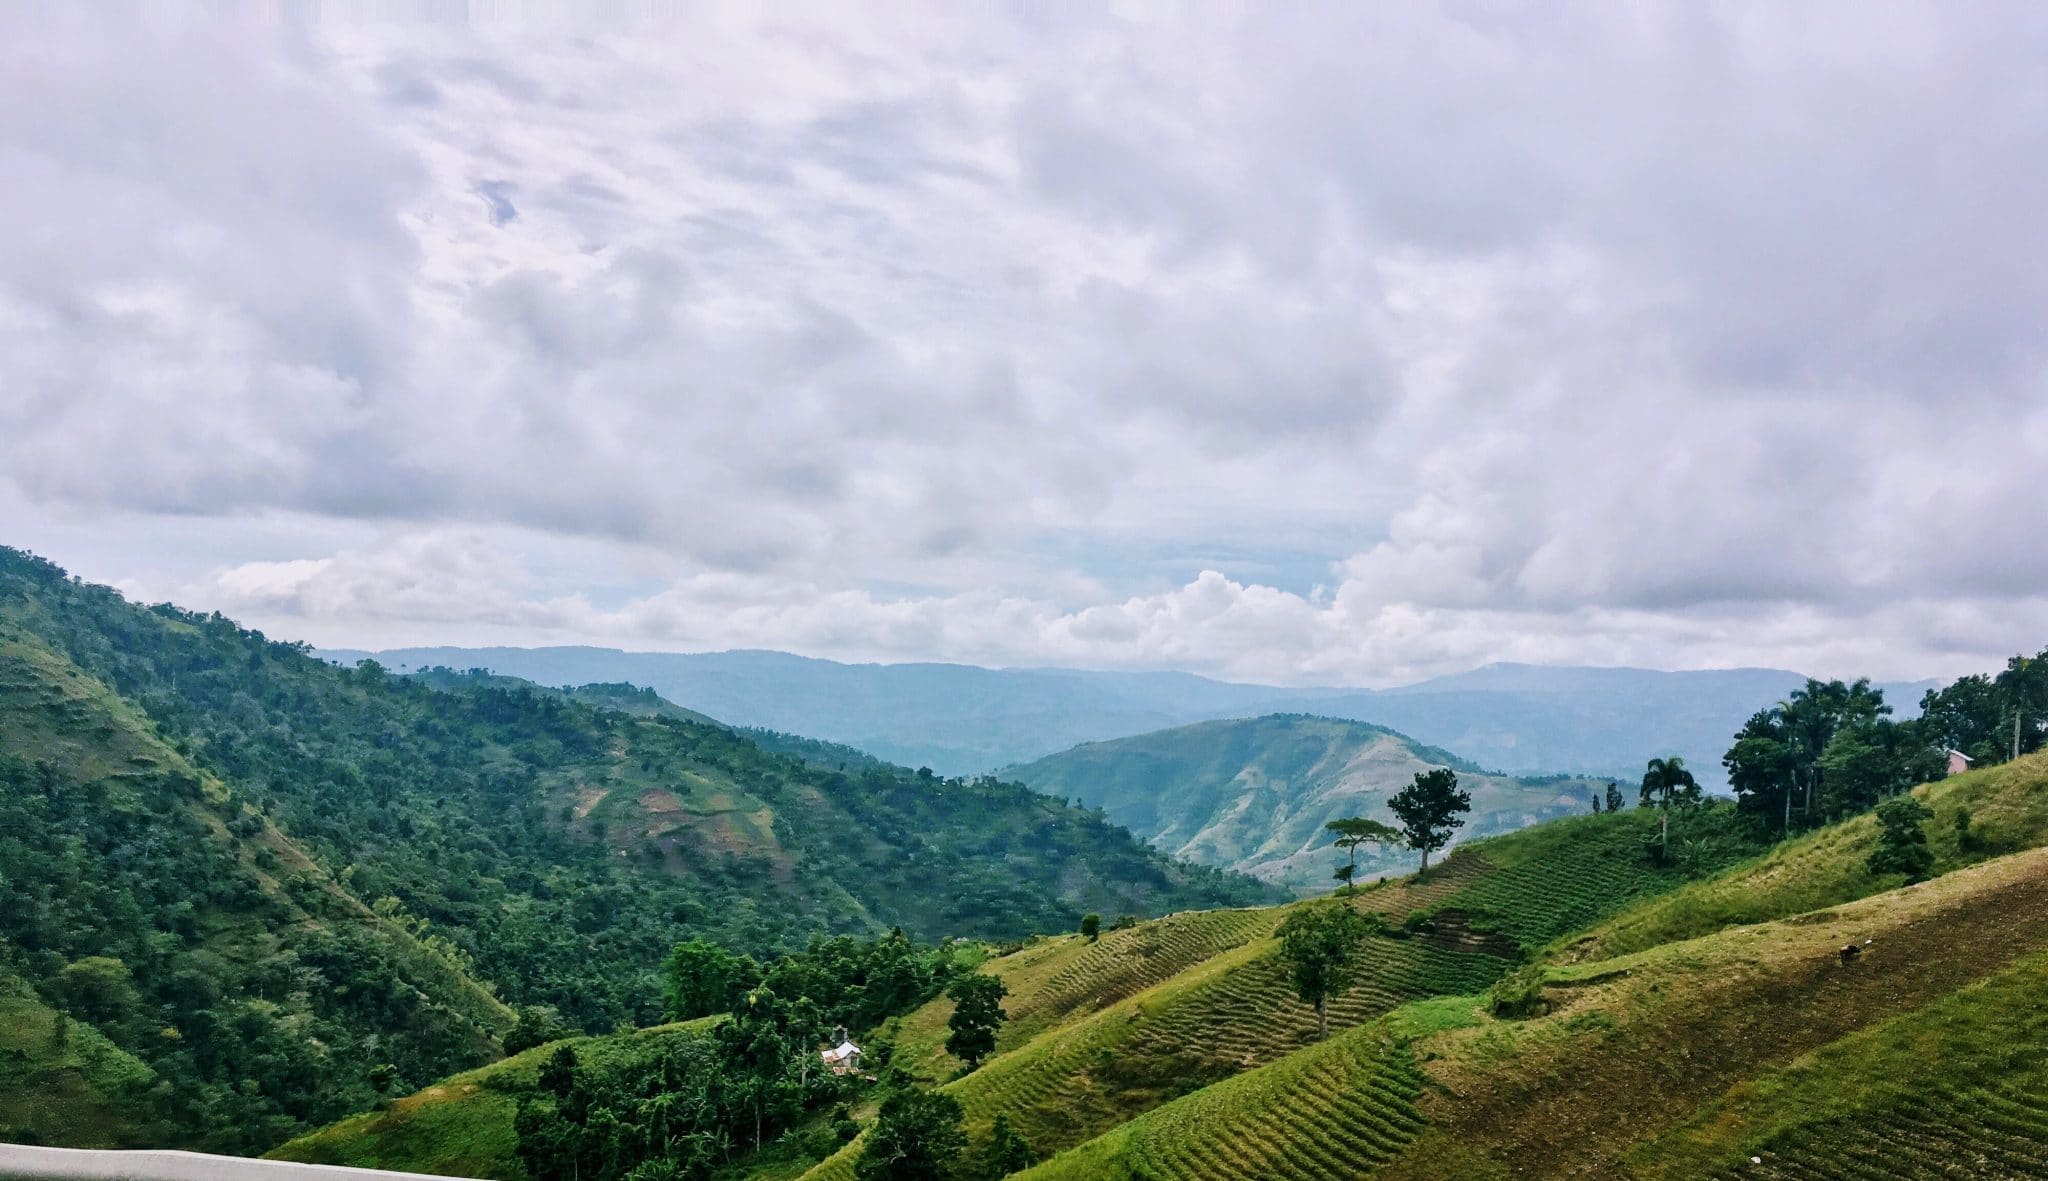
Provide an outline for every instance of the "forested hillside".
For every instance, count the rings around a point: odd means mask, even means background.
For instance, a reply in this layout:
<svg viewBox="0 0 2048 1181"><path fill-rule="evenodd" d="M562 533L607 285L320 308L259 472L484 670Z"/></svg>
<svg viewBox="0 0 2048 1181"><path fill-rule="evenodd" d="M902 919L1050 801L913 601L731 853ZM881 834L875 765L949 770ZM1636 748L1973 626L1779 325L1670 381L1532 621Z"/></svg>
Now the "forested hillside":
<svg viewBox="0 0 2048 1181"><path fill-rule="evenodd" d="M1352 815L1387 821L1386 801L1428 767L1453 767L1472 796L1472 811L1458 837L1469 840L1588 810L1590 793L1604 791L1607 781L1572 778L1525 780L1487 773L1455 755L1368 723L1303 715L1277 715L1254 719L1208 722L1075 748L1006 772L1039 790L1093 806L1163 850L1206 864L1227 867L1300 889L1323 890L1330 880L1327 822ZM1403 848L1361 848L1359 878L1416 864L1414 855Z"/></svg>
<svg viewBox="0 0 2048 1181"><path fill-rule="evenodd" d="M449 692L369 666L344 670L213 616L137 606L26 554L0 549L0 968L22 1007L66 1017L47 1038L0 1061L0 1115L26 1134L71 1139L77 1124L21 1097L60 1079L83 1097L120 1083L113 1105L153 1140L247 1150L492 1055L515 1006L547 1006L585 1030L659 1018L659 964L673 943L696 935L759 954L828 930L999 937L1070 928L1084 911L1150 913L1259 899L1253 882L1167 860L1094 815L997 780L949 780L869 763L842 770L771 752L726 727L659 712L642 717L519 686L480 684ZM98 1036L147 1069L88 1069L72 1060Z"/></svg>

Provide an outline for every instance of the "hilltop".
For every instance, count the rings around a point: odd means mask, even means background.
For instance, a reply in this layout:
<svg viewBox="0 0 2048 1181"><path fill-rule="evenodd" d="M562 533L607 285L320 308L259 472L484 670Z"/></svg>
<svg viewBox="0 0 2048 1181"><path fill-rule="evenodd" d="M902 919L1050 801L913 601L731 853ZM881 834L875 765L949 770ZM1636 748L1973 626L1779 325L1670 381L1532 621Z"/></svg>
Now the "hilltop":
<svg viewBox="0 0 2048 1181"><path fill-rule="evenodd" d="M1646 759L1678 753L1711 785L1721 786L1719 760L1729 735L1759 706L1784 697L1804 683L1801 674L1775 669L1660 670L1498 664L1385 690L1235 684L1183 673L980 667L939 663L849 664L768 651L657 653L565 645L542 648L417 648L329 653L348 664L369 655L395 670L478 667L552 686L618 681L651 688L671 701L739 726L795 732L852 746L897 763L964 775L1032 761L1072 747L1205 721L1283 713L1307 713L1382 725L1512 774L1639 774ZM1882 686L1902 717L1910 714L1931 681Z"/></svg>
<svg viewBox="0 0 2048 1181"><path fill-rule="evenodd" d="M1162 849L1201 863L1230 868L1298 889L1318 891L1328 888L1331 870L1327 821L1358 814L1391 823L1385 801L1410 783L1416 773L1436 767L1453 767L1472 796L1472 810L1458 837L1469 840L1588 810L1588 794L1607 782L1556 777L1536 782L1486 773L1465 759L1368 723L1302 715L1277 715L1245 720L1208 722L1079 747L1004 772L1034 788L1104 810L1106 816ZM1416 864L1407 850L1362 848L1360 878Z"/></svg>
<svg viewBox="0 0 2048 1181"><path fill-rule="evenodd" d="M1007 938L1072 927L1083 911L1148 914L1261 900L1267 892L1248 879L1174 862L1090 813L993 778L962 782L867 761L831 765L831 751L780 738L781 754L728 727L658 708L625 713L617 686L576 697L498 681L436 687L368 664L347 670L213 616L134 604L18 551L0 550L0 970L12 1005L63 1033L0 1063L0 1116L20 1133L69 1142L94 1102L123 1114L106 1136L253 1152L371 1102L380 1086L406 1088L491 1059L516 1007L546 1007L584 1030L658 1019L660 959L676 941L698 935L759 955L834 931ZM145 1070L98 1050L79 1061L93 1033Z"/></svg>

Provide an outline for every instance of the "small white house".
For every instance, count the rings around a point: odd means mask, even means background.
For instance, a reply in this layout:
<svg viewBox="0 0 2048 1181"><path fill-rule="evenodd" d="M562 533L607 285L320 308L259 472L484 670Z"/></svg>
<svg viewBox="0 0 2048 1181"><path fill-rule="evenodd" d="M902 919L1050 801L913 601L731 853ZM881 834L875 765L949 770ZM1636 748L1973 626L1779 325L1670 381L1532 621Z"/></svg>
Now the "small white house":
<svg viewBox="0 0 2048 1181"><path fill-rule="evenodd" d="M1972 760L1966 755L1959 751L1951 749L1945 751L1947 758L1947 774L1952 775L1960 774L1969 770Z"/></svg>
<svg viewBox="0 0 2048 1181"><path fill-rule="evenodd" d="M835 1075L855 1074L860 1068L862 1050L849 1040L842 1040L837 1046L820 1051L821 1058L825 1066Z"/></svg>

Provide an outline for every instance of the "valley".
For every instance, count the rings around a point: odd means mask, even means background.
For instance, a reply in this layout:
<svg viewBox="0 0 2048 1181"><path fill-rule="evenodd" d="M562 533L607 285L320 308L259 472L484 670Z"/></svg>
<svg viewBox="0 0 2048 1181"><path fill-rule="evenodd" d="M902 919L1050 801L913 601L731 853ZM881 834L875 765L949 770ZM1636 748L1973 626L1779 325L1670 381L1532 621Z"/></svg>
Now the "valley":
<svg viewBox="0 0 2048 1181"><path fill-rule="evenodd" d="M1900 1145L1914 1171L1967 1151L1987 1176L2023 1176L2048 1153L2035 1007L2048 940L2048 752L1894 789L1929 764L1924 747L1981 725L1969 679L1930 695L1927 719L1892 721L1868 687L1811 682L1745 725L1729 755L1737 799L1572 778L1513 779L1376 725L1300 714L1216 721L1083 746L999 776L955 780L816 739L732 727L628 683L546 688L496 673L338 667L210 616L133 605L25 555L0 553L0 1012L0 1125L11 1139L100 1147L181 1145L288 1160L503 1180L869 1181L877 1142L959 1128L954 1178L1118 1178L1811 1177L1858 1144ZM1410 825L1389 803L1442 776L1460 787L1427 872L1398 843L1362 849L1353 886L1336 888L1330 822L1360 815ZM1333 989L1312 1005L1293 931L1331 914L1351 916ZM865 1062L838 1074L813 1062L834 1022ZM977 980L998 998L982 1044L960 1032ZM1907 879L1876 854L1900 839L1911 854ZM1770 744L1821 726L1826 748ZM1756 777L1787 758L1795 791ZM904 1125L906 1096L941 1123Z"/></svg>

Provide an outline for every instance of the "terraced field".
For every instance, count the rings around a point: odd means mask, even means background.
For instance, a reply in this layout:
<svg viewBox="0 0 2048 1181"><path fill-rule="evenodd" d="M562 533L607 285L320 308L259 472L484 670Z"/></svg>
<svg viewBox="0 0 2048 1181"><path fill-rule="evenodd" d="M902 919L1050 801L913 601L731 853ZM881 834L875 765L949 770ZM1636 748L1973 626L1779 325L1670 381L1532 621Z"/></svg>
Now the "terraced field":
<svg viewBox="0 0 2048 1181"><path fill-rule="evenodd" d="M1822 1176L1911 1178L2048 1177L2048 960L2036 954L1987 980L1847 1038L1787 1068L1771 1072L1731 1092L1679 1130L1636 1153L1640 1171L1657 1178L1804 1178Z"/></svg>
<svg viewBox="0 0 2048 1181"><path fill-rule="evenodd" d="M1198 964L1272 933L1283 913L1276 908L1186 912L1105 935L1073 955L1035 991L1014 990L1008 1005L1013 1023L1028 1027L1030 1023L1046 1024L1077 1012L1103 1009Z"/></svg>
<svg viewBox="0 0 2048 1181"><path fill-rule="evenodd" d="M1002 1112L1040 1152L1049 1152L1076 1144L1195 1089L1277 1060L1311 1043L1316 1025L1314 1011L1295 997L1273 941L1262 939L1219 956L1160 985L1040 1037L1018 1051L999 1056L946 1089L960 1099L972 1134L979 1135ZM1480 991L1508 970L1512 962L1493 954L1447 949L1429 941L1370 938L1359 979L1329 1006L1333 1030L1363 1024L1412 999ZM849 1148L806 1175L806 1181L846 1181L858 1149Z"/></svg>
<svg viewBox="0 0 2048 1181"><path fill-rule="evenodd" d="M1940 1062L1968 1023L1940 1006L2048 946L2048 850L2036 850L1947 875L1942 879L1792 920L1725 932L1619 959L1554 971L1553 1013L1525 1022L1491 1022L1417 1046L1433 1086L1420 1106L1433 1129L1388 1175L1410 1181L1484 1175L1479 1166L1519 1177L1616 1175L1629 1160L1637 1173L1675 1178L1700 1176L1707 1161L1725 1165L1736 1151L1805 1129L1802 1118L1926 1116L1945 1089L1929 1086L1926 1102L1901 1102L1915 1061ZM1777 1071L1794 1080L1803 1055L1838 1055L1842 1064L1880 1060L1866 1038L1895 1020L1898 1046L1886 1065L1866 1076L1866 1111L1844 1110L1838 1081L1821 1077L1795 1091L1775 1081ZM2043 1038L2022 1030L1979 1037L1987 1068L1947 1082L2011 1075L2001 1063L2040 1053ZM2029 1010L2041 1007L2039 970L2009 985ZM1843 964L1836 949L1871 940L1860 959ZM1468 1154L1448 1166L1438 1148ZM1787 1139L1789 1161L1801 1141Z"/></svg>
<svg viewBox="0 0 2048 1181"><path fill-rule="evenodd" d="M1780 1144L1759 1150L1755 1161L1727 1167L1715 1175L1718 1179L1763 1178L1773 1181L2029 1181L2048 1176L2048 1096L2009 1087L1979 1088L1946 1097L1928 1109L1893 1111L1879 1121L1843 1120L1810 1128Z"/></svg>
<svg viewBox="0 0 2048 1181"><path fill-rule="evenodd" d="M1476 928L1500 932L1532 952L1644 899L1669 892L1692 880L1693 874L1722 868L1717 863L1660 866L1645 854L1654 825L1649 814L1626 813L1618 816L1585 816L1558 821L1524 833L1470 847L1470 855L1484 860L1487 869L1439 897L1437 906L1466 910ZM1742 847L1721 850L1720 862L1732 862L1744 854Z"/></svg>
<svg viewBox="0 0 2048 1181"><path fill-rule="evenodd" d="M1424 1126L1414 1104L1422 1085L1405 1043L1380 1024L1363 1027L1160 1108L1103 1137L1020 1175L1029 1181L1243 1181L1349 1181L1399 1153Z"/></svg>

